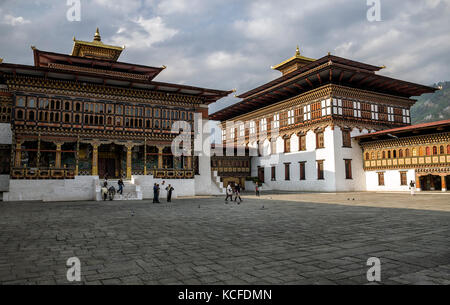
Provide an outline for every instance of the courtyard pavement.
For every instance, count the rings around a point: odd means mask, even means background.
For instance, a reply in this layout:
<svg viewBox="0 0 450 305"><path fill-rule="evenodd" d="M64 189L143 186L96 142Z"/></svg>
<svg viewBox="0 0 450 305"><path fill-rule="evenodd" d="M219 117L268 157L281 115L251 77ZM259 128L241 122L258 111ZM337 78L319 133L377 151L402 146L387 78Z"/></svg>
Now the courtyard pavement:
<svg viewBox="0 0 450 305"><path fill-rule="evenodd" d="M153 204L149 201L123 202L6 203L0 201L0 284L70 284L66 278L68 257L78 257L81 262L82 284L368 284L366 273L370 267L365 264L370 257L378 257L381 261L381 284L450 284L450 212L400 208L386 208L311 202L301 202L276 200L275 194L263 199L246 196L241 205L225 203L222 197L176 199L173 203Z"/></svg>

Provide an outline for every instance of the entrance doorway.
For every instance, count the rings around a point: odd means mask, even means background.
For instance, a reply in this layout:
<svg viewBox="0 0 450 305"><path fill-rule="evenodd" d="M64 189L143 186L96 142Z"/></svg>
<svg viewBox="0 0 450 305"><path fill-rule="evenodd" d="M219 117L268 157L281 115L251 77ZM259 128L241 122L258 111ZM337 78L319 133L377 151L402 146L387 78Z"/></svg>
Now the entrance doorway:
<svg viewBox="0 0 450 305"><path fill-rule="evenodd" d="M420 182L421 190L426 191L438 191L442 190L442 178L441 176L433 175L428 175L426 176L421 176L420 178Z"/></svg>
<svg viewBox="0 0 450 305"><path fill-rule="evenodd" d="M122 169L122 160L125 160L126 156L124 156L124 146L120 145L112 144L102 145L99 147L98 158L98 173L100 178L102 179L108 176L108 178L117 178L122 177L124 173L124 169Z"/></svg>

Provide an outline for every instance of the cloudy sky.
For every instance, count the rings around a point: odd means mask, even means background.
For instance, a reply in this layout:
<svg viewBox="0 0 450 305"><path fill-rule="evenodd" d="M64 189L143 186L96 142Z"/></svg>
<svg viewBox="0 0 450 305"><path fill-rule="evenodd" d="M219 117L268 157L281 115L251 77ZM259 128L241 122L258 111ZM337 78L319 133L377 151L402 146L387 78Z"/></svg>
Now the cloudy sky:
<svg viewBox="0 0 450 305"><path fill-rule="evenodd" d="M0 0L0 56L6 62L26 64L33 64L30 45L35 45L38 49L64 53L70 53L73 43L72 38L91 41L96 27L100 28L103 43L127 46L120 61L156 66L167 65L167 69L159 75L157 80L218 89L237 89L237 93L242 93L281 75L278 71L272 71L270 67L294 55L297 43L306 57L319 58L329 53L376 65L386 65L387 69L381 71L385 75L424 84L429 84L450 79L450 0L379 0L381 7L381 21L369 22L367 18L368 0L156 0L81 0L81 20L72 22L67 19L68 3L77 0ZM211 112L238 101L235 97L229 97L209 107Z"/></svg>

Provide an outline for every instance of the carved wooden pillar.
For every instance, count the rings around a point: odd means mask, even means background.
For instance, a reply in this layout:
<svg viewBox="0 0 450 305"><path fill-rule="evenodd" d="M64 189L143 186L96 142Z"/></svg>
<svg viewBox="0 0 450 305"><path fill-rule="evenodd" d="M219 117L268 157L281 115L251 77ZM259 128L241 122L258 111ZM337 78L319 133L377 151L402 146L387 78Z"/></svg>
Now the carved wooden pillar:
<svg viewBox="0 0 450 305"><path fill-rule="evenodd" d="M163 168L163 151L164 147L163 146L159 146L157 147L158 149L158 168L161 169Z"/></svg>
<svg viewBox="0 0 450 305"><path fill-rule="evenodd" d="M39 132L38 137L38 147L36 162L36 167L39 168L40 166L41 150L41 136Z"/></svg>
<svg viewBox="0 0 450 305"><path fill-rule="evenodd" d="M188 155L190 156L186 156L187 169L191 170L192 168L192 156Z"/></svg>
<svg viewBox="0 0 450 305"><path fill-rule="evenodd" d="M131 179L132 173L132 151L134 144L130 143L127 143L126 146L127 150L126 161L126 177L127 179Z"/></svg>
<svg viewBox="0 0 450 305"><path fill-rule="evenodd" d="M416 189L417 191L421 191L420 179L420 175L416 174L416 180L415 178L416 182Z"/></svg>
<svg viewBox="0 0 450 305"><path fill-rule="evenodd" d="M23 144L19 141L16 142L15 157L15 167L21 167L21 156L22 158L21 151L21 144Z"/></svg>
<svg viewBox="0 0 450 305"><path fill-rule="evenodd" d="M76 147L75 164L75 176L77 176L79 172L79 143L80 145L79 140L79 136L77 139Z"/></svg>
<svg viewBox="0 0 450 305"><path fill-rule="evenodd" d="M98 147L100 146L99 143L95 142L91 143L93 149L92 158L92 176L98 176Z"/></svg>
<svg viewBox="0 0 450 305"><path fill-rule="evenodd" d="M147 175L147 150L146 137L144 140L144 175Z"/></svg>
<svg viewBox="0 0 450 305"><path fill-rule="evenodd" d="M61 152L63 143L57 142L59 143L55 143L56 147L56 151L55 164L55 168L59 169L60 167L61 169Z"/></svg>
<svg viewBox="0 0 450 305"><path fill-rule="evenodd" d="M445 192L447 191L446 180L446 176L444 175L442 175L441 178L442 191Z"/></svg>

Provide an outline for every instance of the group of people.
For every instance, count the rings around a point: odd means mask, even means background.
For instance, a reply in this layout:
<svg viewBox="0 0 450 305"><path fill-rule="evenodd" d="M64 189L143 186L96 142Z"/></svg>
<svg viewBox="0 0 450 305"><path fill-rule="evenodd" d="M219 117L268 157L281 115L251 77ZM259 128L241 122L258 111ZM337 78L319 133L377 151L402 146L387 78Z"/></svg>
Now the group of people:
<svg viewBox="0 0 450 305"><path fill-rule="evenodd" d="M240 195L241 191L241 188L239 184L236 184L233 189L232 185L231 187L231 183L229 183L226 189L226 197L225 202L228 203L228 199L229 197L232 202L233 200L233 195L234 197L234 201L237 202L238 197L239 199L238 205L239 204L243 201L242 200Z"/></svg>
<svg viewBox="0 0 450 305"><path fill-rule="evenodd" d="M153 189L153 203L160 203L159 199L160 193L160 189L161 189L159 184L155 183ZM171 202L172 194L174 190L174 187L169 184L165 189L167 192L167 202ZM163 180L163 186L165 182Z"/></svg>
<svg viewBox="0 0 450 305"><path fill-rule="evenodd" d="M111 185L108 189L108 175L105 175L105 177L102 188L101 187L101 192L103 200L106 201L108 198L109 196L109 200L113 200L116 193L116 189ZM118 181L118 188L117 193L122 195L123 193L124 183L121 177Z"/></svg>

